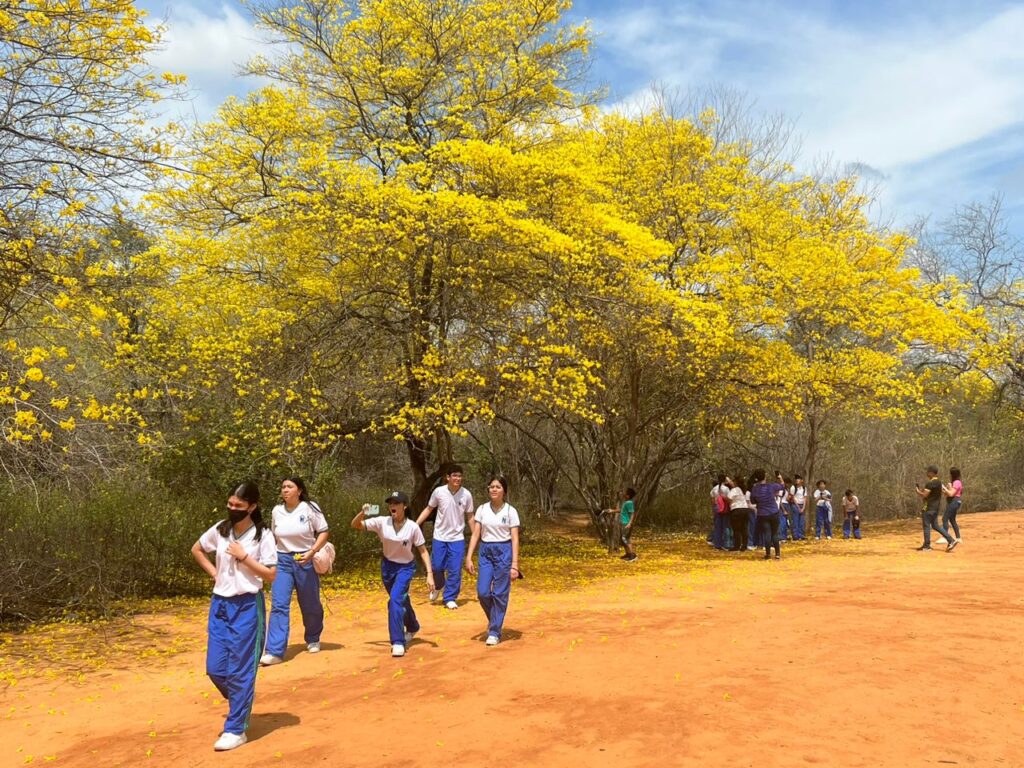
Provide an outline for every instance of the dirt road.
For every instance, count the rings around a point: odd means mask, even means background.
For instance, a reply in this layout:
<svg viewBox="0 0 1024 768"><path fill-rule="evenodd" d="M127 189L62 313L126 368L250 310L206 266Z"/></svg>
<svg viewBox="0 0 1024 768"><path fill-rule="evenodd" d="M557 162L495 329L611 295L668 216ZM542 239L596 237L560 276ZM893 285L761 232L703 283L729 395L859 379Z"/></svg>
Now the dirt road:
<svg viewBox="0 0 1024 768"><path fill-rule="evenodd" d="M856 541L809 542L785 546L782 560L763 562L759 555L715 553L696 538L637 539L642 560L635 564L592 558L578 564L570 557L521 558L529 578L514 588L505 641L495 649L483 646L483 614L473 601L452 612L417 601L423 630L404 659L389 658L384 593L340 592L331 597L323 653L313 656L294 642L287 663L260 671L249 744L228 754L211 750L227 707L204 675L205 607L176 606L117 629L54 628L5 639L0 694L0 765L113 766L660 766L920 766L941 765L1024 766L1024 594L1018 577L1024 553L1024 512L962 515L964 543L954 552L915 553L921 530L910 522Z"/></svg>

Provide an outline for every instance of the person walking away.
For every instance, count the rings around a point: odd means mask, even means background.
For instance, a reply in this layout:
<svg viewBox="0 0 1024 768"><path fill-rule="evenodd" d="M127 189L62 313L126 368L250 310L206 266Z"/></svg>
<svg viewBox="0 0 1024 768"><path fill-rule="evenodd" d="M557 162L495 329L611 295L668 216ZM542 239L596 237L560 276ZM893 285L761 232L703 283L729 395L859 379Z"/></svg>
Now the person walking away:
<svg viewBox="0 0 1024 768"><path fill-rule="evenodd" d="M951 480L949 484L943 486L943 492L946 497L946 505L942 521L943 527L947 529L952 526L958 544L962 542L961 533L957 521L957 515L962 503L963 486L960 469L952 466L949 471Z"/></svg>
<svg viewBox="0 0 1024 768"><path fill-rule="evenodd" d="M733 534L733 544L730 551L746 551L749 542L748 531L749 499L742 483L727 477L725 482L729 488L728 497L730 508L730 522Z"/></svg>

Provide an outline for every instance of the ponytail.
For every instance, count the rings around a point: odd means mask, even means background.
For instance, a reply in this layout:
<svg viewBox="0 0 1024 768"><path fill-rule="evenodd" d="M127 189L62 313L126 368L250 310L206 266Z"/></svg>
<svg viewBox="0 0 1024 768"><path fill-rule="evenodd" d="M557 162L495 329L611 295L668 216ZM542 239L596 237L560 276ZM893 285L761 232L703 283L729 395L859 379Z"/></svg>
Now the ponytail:
<svg viewBox="0 0 1024 768"><path fill-rule="evenodd" d="M265 526L262 517L261 509L259 505L260 495L258 484L252 480L247 480L236 487L229 495L240 499L249 504L256 504L255 508L250 512L250 516L256 528L255 533L256 540L260 542ZM217 525L218 534L226 538L230 535L232 524L230 518L226 518Z"/></svg>

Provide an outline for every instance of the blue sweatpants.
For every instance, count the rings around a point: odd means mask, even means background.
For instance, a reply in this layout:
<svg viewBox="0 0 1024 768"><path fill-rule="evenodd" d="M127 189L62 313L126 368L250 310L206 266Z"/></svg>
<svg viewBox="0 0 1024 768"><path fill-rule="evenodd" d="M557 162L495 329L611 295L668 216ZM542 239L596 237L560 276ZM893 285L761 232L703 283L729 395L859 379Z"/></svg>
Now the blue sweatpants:
<svg viewBox="0 0 1024 768"><path fill-rule="evenodd" d="M306 643L319 642L324 622L324 612L319 593L320 579L313 566L312 559L305 565L295 561L293 553L279 552L277 574L271 588L271 609L267 637L266 652L274 656L283 657L286 651L289 634L291 599L293 588L297 596L304 627L304 639Z"/></svg>
<svg viewBox="0 0 1024 768"><path fill-rule="evenodd" d="M849 539L852 533L853 538L857 539L861 539L860 520L854 520L854 515L844 513L843 530L843 537Z"/></svg>
<svg viewBox="0 0 1024 768"><path fill-rule="evenodd" d="M793 511L792 514L792 534L794 540L803 540L805 536L804 517L803 509L798 505L794 503L791 506Z"/></svg>
<svg viewBox="0 0 1024 768"><path fill-rule="evenodd" d="M209 612L206 669L208 676L230 705L224 728L225 733L242 734L247 729L254 698L256 675L263 646L266 615L263 592L228 597L213 595Z"/></svg>
<svg viewBox="0 0 1024 768"><path fill-rule="evenodd" d="M824 528L826 536L831 537L832 533L831 521L829 520L828 507L820 505L816 507L816 537L820 538L823 528Z"/></svg>
<svg viewBox="0 0 1024 768"><path fill-rule="evenodd" d="M790 527L789 525L790 505L784 502L780 507L778 535L781 540L786 540L789 536Z"/></svg>
<svg viewBox="0 0 1024 768"><path fill-rule="evenodd" d="M477 593L480 604L488 618L488 635L500 638L503 625L508 606L511 587L510 571L512 562L512 542L481 542L478 563Z"/></svg>
<svg viewBox="0 0 1024 768"><path fill-rule="evenodd" d="M463 560L465 556L465 540L461 539L451 542L441 541L435 538L432 543L431 550L431 564L434 575L435 586L443 583L443 602L456 601L461 589Z"/></svg>
<svg viewBox="0 0 1024 768"><path fill-rule="evenodd" d="M761 527L755 523L757 519L755 509L750 509L748 516L748 541L755 549L761 547Z"/></svg>
<svg viewBox="0 0 1024 768"><path fill-rule="evenodd" d="M713 546L717 549L724 549L728 547L727 534L730 518L729 513L719 513L715 512L713 521L712 540Z"/></svg>
<svg viewBox="0 0 1024 768"><path fill-rule="evenodd" d="M398 563L382 557L381 568L382 581L389 594L388 607L388 618L389 636L391 644L405 645L404 631L418 632L420 627L409 597L409 588L415 572L414 562Z"/></svg>

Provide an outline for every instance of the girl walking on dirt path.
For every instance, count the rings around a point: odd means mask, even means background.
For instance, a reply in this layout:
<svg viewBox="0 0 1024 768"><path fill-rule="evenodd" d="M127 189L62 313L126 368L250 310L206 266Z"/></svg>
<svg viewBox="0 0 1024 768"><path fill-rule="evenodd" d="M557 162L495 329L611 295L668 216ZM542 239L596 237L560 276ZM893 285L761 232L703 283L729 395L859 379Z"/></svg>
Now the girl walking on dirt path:
<svg viewBox="0 0 1024 768"><path fill-rule="evenodd" d="M314 567L313 557L327 542L329 534L327 521L318 505L311 501L304 480L299 477L289 477L282 482L281 491L282 503L274 507L271 514L273 532L277 544L279 572L271 587L271 606L266 649L260 661L263 665L279 664L283 659L288 642L292 591L297 594L308 652L319 653L324 621L324 610L320 598L320 578Z"/></svg>
<svg viewBox="0 0 1024 768"><path fill-rule="evenodd" d="M946 497L946 505L942 521L943 527L947 529L951 526L954 532L957 543L962 541L959 527L957 521L957 515L962 503L963 485L961 479L961 473L958 467L950 467L951 482L943 487L943 492Z"/></svg>
<svg viewBox="0 0 1024 768"><path fill-rule="evenodd" d="M390 515L365 519L370 505L364 505L350 523L353 529L375 532L382 544L381 576L384 586L389 595L388 606L388 626L393 658L404 656L407 648L420 627L409 597L409 589L415 571L414 552L419 552L427 572L427 583L430 590L435 589L434 578L423 535L418 525L406 516L409 502L407 494L394 490L385 501Z"/></svg>
<svg viewBox="0 0 1024 768"><path fill-rule="evenodd" d="M931 551L930 535L931 530L935 530L947 540L947 552L952 551L957 545L958 541L949 535L947 528L938 526L938 516L942 493L942 484L939 478L938 468L934 465L926 467L927 481L923 489L919 484L915 484L916 493L921 497L923 506L922 511L923 542L918 551Z"/></svg>
<svg viewBox="0 0 1024 768"><path fill-rule="evenodd" d="M266 616L262 583L274 581L278 556L273 534L266 530L259 507L260 494L256 482L249 481L237 486L227 501L228 517L206 531L190 549L198 565L215 581L208 618L207 675L230 705L223 731L213 746L215 750L222 751L233 749L244 744L253 702L258 661L263 645ZM215 563L210 561L208 554L215 554Z"/></svg>
<svg viewBox="0 0 1024 768"><path fill-rule="evenodd" d="M519 568L519 533L520 521L517 510L506 501L507 481L503 476L494 476L488 481L487 488L490 501L478 507L474 517L474 524L464 567L470 574L474 574L473 555L478 543L480 548L477 588L478 599L488 619L486 645L493 646L500 642L503 625L508 608L512 579L523 578Z"/></svg>

